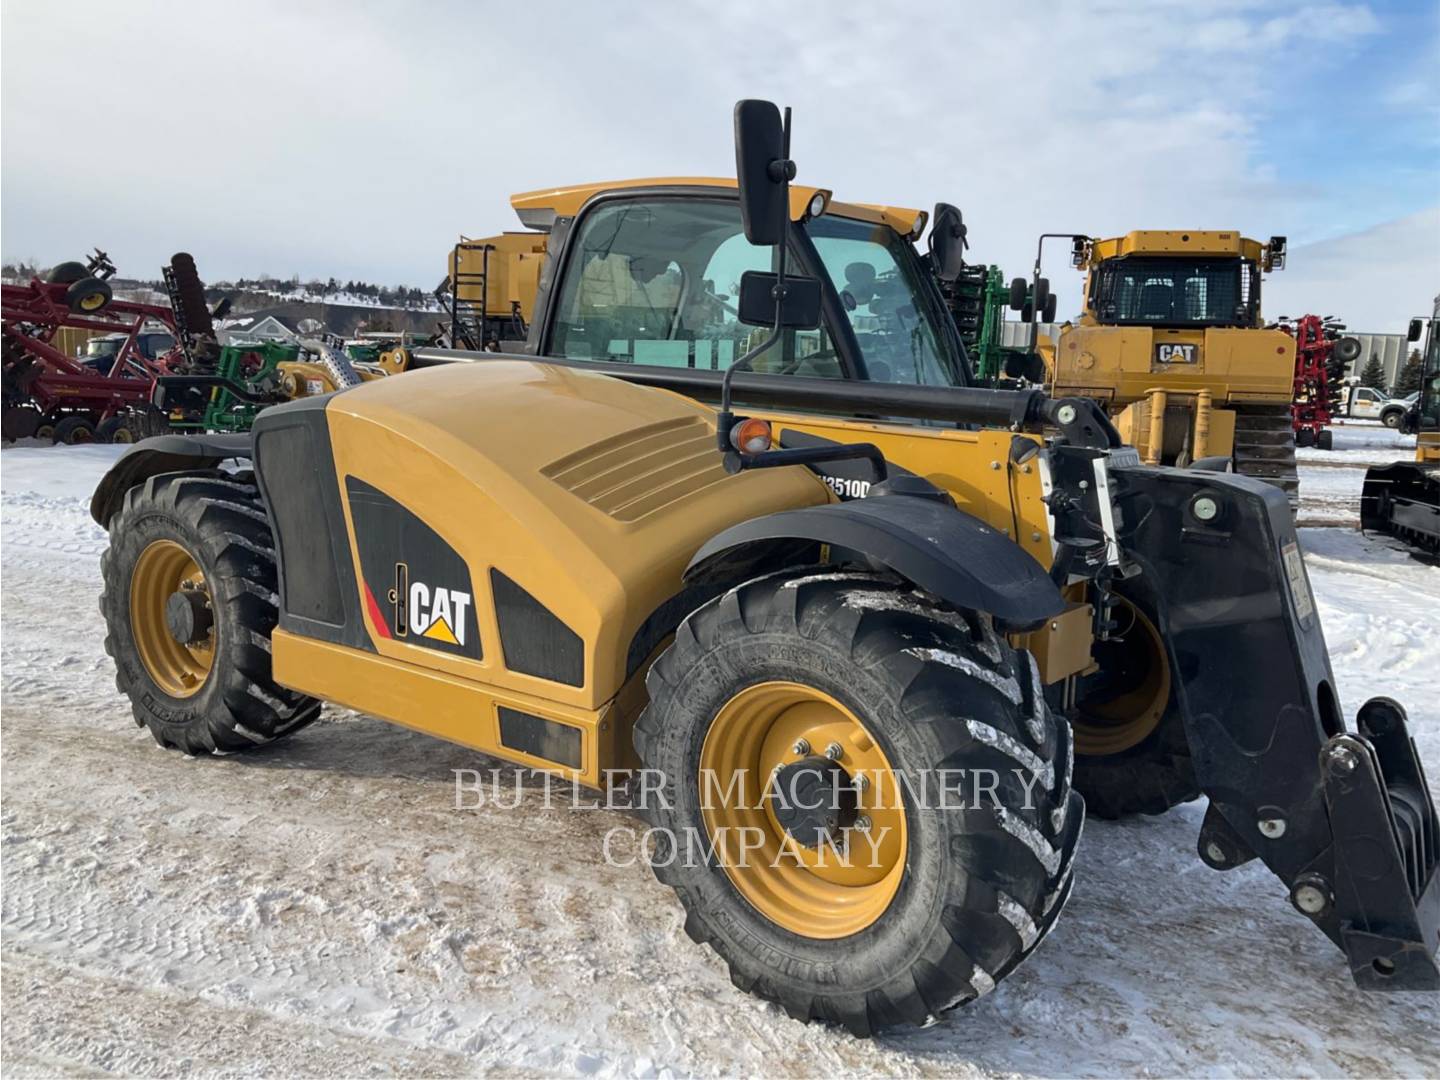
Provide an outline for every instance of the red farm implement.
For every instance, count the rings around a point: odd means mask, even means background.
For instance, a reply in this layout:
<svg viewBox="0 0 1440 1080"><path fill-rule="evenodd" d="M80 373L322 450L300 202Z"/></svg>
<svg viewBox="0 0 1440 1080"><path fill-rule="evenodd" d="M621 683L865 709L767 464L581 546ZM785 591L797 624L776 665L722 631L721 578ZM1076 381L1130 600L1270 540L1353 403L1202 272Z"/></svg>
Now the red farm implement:
<svg viewBox="0 0 1440 1080"><path fill-rule="evenodd" d="M51 437L58 442L81 442L125 436L120 418L127 408L149 402L156 375L167 371L172 349L178 337L171 308L114 299L108 281L115 268L106 255L98 250L86 263L68 262L54 267L43 281L36 276L27 285L3 285L3 436L5 441L32 436ZM69 355L56 345L57 333L64 327L106 336L108 349L88 358Z"/></svg>
<svg viewBox="0 0 1440 1080"><path fill-rule="evenodd" d="M1297 446L1316 446L1322 449L1331 449L1332 433L1329 428L1333 412L1336 408L1346 366L1358 357L1362 347L1357 339L1341 335L1346 326L1331 316L1305 315L1293 320L1282 316L1277 326L1296 339L1296 356L1292 405L1292 422Z"/></svg>

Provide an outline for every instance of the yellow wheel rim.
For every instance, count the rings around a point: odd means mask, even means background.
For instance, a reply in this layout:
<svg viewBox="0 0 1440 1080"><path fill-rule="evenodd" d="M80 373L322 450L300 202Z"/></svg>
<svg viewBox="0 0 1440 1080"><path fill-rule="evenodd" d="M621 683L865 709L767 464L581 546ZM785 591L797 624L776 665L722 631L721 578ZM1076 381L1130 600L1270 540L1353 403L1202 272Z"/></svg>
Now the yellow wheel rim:
<svg viewBox="0 0 1440 1080"><path fill-rule="evenodd" d="M699 773L702 815L708 838L734 887L761 915L792 933L812 939L837 939L857 933L877 920L893 900L905 871L907 833L902 789L883 751L853 712L819 689L791 682L765 682L744 689L724 704L711 725L700 752ZM809 847L789 835L775 817L771 785L778 770L808 756L795 748L803 741L810 755L822 755L832 746L840 750L837 762L856 782L856 823L838 831L833 842Z"/></svg>
<svg viewBox="0 0 1440 1080"><path fill-rule="evenodd" d="M171 634L166 617L166 606L174 592L199 591L209 600L209 589L203 573L194 558L177 542L157 539L141 552L132 573L130 597L131 629L141 661L155 684L170 696L180 698L191 696L203 686L213 664L215 637L213 626L203 640L184 645Z"/></svg>
<svg viewBox="0 0 1440 1080"><path fill-rule="evenodd" d="M86 311L93 311L103 306L106 297L101 293L97 292L84 296L80 301L80 306Z"/></svg>
<svg viewBox="0 0 1440 1080"><path fill-rule="evenodd" d="M1108 687L1105 696L1080 697L1073 726L1076 753L1089 756L1102 756L1120 753L1137 745L1155 731L1168 705L1171 683L1168 657L1162 641L1152 622L1128 600L1121 598L1116 612L1123 624L1126 613L1133 618L1130 628L1119 635L1125 640L1114 643L1114 650L1104 661L1114 666L1118 674L1115 683Z"/></svg>
<svg viewBox="0 0 1440 1080"><path fill-rule="evenodd" d="M132 444L135 440L134 434L126 427L122 426L115 431L112 436L112 442L116 444Z"/></svg>

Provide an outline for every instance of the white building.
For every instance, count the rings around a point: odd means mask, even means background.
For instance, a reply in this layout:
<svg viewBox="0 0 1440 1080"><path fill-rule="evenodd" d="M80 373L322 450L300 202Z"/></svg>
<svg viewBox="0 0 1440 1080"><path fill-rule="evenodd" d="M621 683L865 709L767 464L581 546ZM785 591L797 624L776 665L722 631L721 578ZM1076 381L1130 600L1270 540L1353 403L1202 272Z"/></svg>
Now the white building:
<svg viewBox="0 0 1440 1080"><path fill-rule="evenodd" d="M259 344L268 342L290 344L298 340L297 332L275 315L262 313L230 317L217 327L217 335L222 345L236 345Z"/></svg>

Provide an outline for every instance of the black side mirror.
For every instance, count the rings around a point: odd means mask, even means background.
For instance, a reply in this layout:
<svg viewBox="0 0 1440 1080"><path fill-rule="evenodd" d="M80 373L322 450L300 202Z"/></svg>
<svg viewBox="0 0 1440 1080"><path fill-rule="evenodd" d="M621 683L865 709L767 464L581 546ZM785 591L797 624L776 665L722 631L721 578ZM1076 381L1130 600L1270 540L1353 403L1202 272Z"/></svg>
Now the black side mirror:
<svg viewBox="0 0 1440 1080"><path fill-rule="evenodd" d="M815 329L821 323L821 289L819 279L811 277L789 276L785 279L785 291L779 314L780 325L785 329ZM776 319L775 291L779 277L773 273L746 270L741 276L738 305L738 318L741 323L760 326L774 326Z"/></svg>
<svg viewBox="0 0 1440 1080"><path fill-rule="evenodd" d="M1421 337L1423 326L1423 322L1420 318L1415 318L1410 320L1407 331L1407 342L1412 343L1417 342Z"/></svg>
<svg viewBox="0 0 1440 1080"><path fill-rule="evenodd" d="M964 266L964 250L968 248L967 231L961 211L950 203L936 203L929 243L935 275L942 281L951 282L957 279Z"/></svg>
<svg viewBox="0 0 1440 1080"><path fill-rule="evenodd" d="M756 245L775 245L782 242L788 220L789 200L788 184L795 174L795 164L788 159L783 125L779 108L772 102L747 98L737 103L734 115L737 179L744 232L750 243Z"/></svg>

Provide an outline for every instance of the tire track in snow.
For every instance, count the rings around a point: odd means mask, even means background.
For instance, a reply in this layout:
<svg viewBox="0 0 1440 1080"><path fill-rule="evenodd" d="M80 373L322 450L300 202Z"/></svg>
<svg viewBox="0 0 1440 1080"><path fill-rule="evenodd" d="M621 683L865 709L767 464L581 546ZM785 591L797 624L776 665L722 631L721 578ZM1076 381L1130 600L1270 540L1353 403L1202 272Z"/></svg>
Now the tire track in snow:
<svg viewBox="0 0 1440 1080"><path fill-rule="evenodd" d="M494 767L470 752L337 709L299 737L236 759L189 760L160 750L132 722L100 651L97 557L65 546L94 536L81 499L32 504L43 525L11 544L11 524L29 522L23 475L6 450L3 638L4 732L0 941L7 1009L17 993L29 1004L6 1016L4 1054L32 1071L257 1071L343 1073L372 1044L379 1070L449 1072L457 1059L479 1069L601 1073L1013 1075L1214 1074L1440 1074L1430 997L1360 994L1349 985L1341 955L1286 905L1279 883L1255 864L1222 876L1197 863L1193 849L1202 809L1195 803L1158 819L1088 823L1072 902L1037 955L984 999L933 1029L860 1042L828 1029L803 1026L732 988L719 961L683 936L680 910L644 867L607 866L600 851L604 830L629 818L550 807L531 789L516 810L453 811L450 769ZM1390 566L1390 583L1363 578L1349 564L1379 555L1322 544L1308 556L1348 710L1381 687L1370 659L1351 648L1375 627L1440 641L1428 580ZM1436 677L1417 668L1404 677L1425 760L1440 773ZM185 1008L168 1033L117 1039L137 1011ZM233 1022L257 1031L253 1053L227 1033Z"/></svg>

